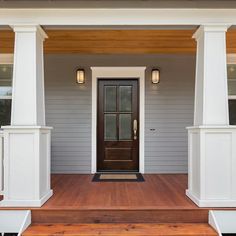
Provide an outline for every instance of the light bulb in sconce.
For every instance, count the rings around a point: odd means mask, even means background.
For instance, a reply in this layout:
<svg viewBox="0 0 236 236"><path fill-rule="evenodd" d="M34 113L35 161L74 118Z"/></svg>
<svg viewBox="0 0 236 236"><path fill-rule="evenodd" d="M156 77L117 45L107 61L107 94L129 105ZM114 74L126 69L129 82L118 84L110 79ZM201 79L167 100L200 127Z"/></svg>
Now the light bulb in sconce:
<svg viewBox="0 0 236 236"><path fill-rule="evenodd" d="M153 69L152 72L151 76L151 80L153 84L158 84L160 81L160 71L157 69Z"/></svg>
<svg viewBox="0 0 236 236"><path fill-rule="evenodd" d="M84 84L85 82L85 73L84 69L78 69L76 72L76 82L79 84Z"/></svg>

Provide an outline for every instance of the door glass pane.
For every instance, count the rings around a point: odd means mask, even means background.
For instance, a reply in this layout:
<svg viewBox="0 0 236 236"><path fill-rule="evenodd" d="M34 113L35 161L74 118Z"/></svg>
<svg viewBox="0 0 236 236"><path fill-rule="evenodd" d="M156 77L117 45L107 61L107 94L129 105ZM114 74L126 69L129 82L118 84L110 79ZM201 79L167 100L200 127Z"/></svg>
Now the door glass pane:
<svg viewBox="0 0 236 236"><path fill-rule="evenodd" d="M5 100L0 100L0 126L9 125L10 125L11 111L11 100L7 99L3 99Z"/></svg>
<svg viewBox="0 0 236 236"><path fill-rule="evenodd" d="M130 140L132 136L132 129L131 118L131 114L120 114L119 117L119 139L122 140Z"/></svg>
<svg viewBox="0 0 236 236"><path fill-rule="evenodd" d="M116 86L105 86L105 97L104 102L105 112L112 112L116 111Z"/></svg>
<svg viewBox="0 0 236 236"><path fill-rule="evenodd" d="M230 125L236 125L236 100L229 100L229 111Z"/></svg>
<svg viewBox="0 0 236 236"><path fill-rule="evenodd" d="M231 95L236 95L236 65L232 64L228 64L230 65L227 65L228 83L228 94Z"/></svg>
<svg viewBox="0 0 236 236"><path fill-rule="evenodd" d="M104 117L104 132L105 140L117 140L116 123L116 114L105 114Z"/></svg>
<svg viewBox="0 0 236 236"><path fill-rule="evenodd" d="M0 67L0 96L11 96L12 94L12 79L13 65L3 64L1 64Z"/></svg>
<svg viewBox="0 0 236 236"><path fill-rule="evenodd" d="M130 86L120 86L119 89L119 111L124 112L130 112L132 108L132 87Z"/></svg>

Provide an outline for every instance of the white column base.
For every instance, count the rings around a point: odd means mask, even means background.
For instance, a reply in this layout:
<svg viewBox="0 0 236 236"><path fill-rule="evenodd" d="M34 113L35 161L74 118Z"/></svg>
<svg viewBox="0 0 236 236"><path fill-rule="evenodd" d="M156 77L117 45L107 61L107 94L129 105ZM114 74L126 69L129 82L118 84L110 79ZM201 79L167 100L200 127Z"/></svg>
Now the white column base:
<svg viewBox="0 0 236 236"><path fill-rule="evenodd" d="M53 191L52 190L48 190L50 191L44 195L41 199L37 200L2 200L0 203L0 207L40 207L53 195Z"/></svg>
<svg viewBox="0 0 236 236"><path fill-rule="evenodd" d="M236 200L213 200L215 199L207 200L202 200L197 197L188 190L186 190L186 194L197 206L202 207L220 207L228 207L233 208L231 207L236 207Z"/></svg>
<svg viewBox="0 0 236 236"><path fill-rule="evenodd" d="M200 126L188 128L189 146L188 148L189 154L188 189L185 194L195 203L200 207L236 207L236 126Z"/></svg>
<svg viewBox="0 0 236 236"><path fill-rule="evenodd" d="M51 165L50 161L51 131L51 127L33 126L7 126L3 127L4 131L4 192L3 201L1 202L1 206L12 207L41 207L52 195L52 191L50 187L50 173Z"/></svg>

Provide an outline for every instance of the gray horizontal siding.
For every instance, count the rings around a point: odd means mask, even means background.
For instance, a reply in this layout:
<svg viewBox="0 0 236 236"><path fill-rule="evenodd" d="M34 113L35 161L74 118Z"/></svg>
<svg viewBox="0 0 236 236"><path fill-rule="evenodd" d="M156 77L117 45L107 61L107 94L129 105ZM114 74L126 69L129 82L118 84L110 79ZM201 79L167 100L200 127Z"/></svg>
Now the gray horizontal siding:
<svg viewBox="0 0 236 236"><path fill-rule="evenodd" d="M150 173L183 173L187 172L187 135L186 126L192 125L193 121L193 106L194 84L194 69L195 65L194 58L190 58L182 56L173 56L166 60L162 60L158 63L161 73L161 82L156 86L152 84L147 80L146 82L145 97L145 172Z"/></svg>
<svg viewBox="0 0 236 236"><path fill-rule="evenodd" d="M80 55L47 55L45 59L45 80L46 102L46 121L48 126L53 126L52 137L52 173L91 173L91 75L90 66L147 66L145 93L145 172L150 173L182 173L187 172L187 132L185 127L193 124L193 106L194 74L195 60L193 56L173 55L153 55L133 56L129 55L125 56L120 55L114 56L96 55L98 56ZM75 69L80 66L86 69L86 83L78 86L75 82ZM153 85L150 81L150 70L156 66L160 67L161 73L161 82L157 85Z"/></svg>
<svg viewBox="0 0 236 236"><path fill-rule="evenodd" d="M75 82L75 71L78 65L78 61L70 57L58 56L57 55L46 57L45 65L46 109L46 120L48 125L53 127L52 136L52 159L51 164L53 173L89 173L91 170L91 80L86 81L86 85L79 86Z"/></svg>

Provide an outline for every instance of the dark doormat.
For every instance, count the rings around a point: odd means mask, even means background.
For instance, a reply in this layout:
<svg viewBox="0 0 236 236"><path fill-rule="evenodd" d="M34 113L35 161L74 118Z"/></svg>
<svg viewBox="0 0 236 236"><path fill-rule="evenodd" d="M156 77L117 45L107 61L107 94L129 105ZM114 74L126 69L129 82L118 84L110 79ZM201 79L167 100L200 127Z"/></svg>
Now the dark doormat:
<svg viewBox="0 0 236 236"><path fill-rule="evenodd" d="M143 174L137 173L96 173L93 178L92 181L95 182L143 182L145 181L142 175Z"/></svg>

